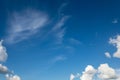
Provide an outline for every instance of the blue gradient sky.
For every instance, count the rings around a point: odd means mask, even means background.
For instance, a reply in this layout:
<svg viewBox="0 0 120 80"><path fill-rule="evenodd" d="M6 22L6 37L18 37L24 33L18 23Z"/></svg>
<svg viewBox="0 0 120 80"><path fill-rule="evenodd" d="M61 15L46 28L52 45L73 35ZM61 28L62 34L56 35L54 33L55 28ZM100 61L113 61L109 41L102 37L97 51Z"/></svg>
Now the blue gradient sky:
<svg viewBox="0 0 120 80"><path fill-rule="evenodd" d="M116 48L108 43L110 38L120 34L120 9L119 0L1 0L0 3L0 39L4 39L4 45L7 49L8 57L7 61L3 64L10 68L9 69L13 70L19 75L20 75L22 80L69 80L69 79L71 73L77 74L75 73L81 73L88 64L92 65L96 68L103 63L108 63L111 67L116 68L120 68L120 59L116 58L109 59L105 57L105 52L109 51L111 55L116 51Z"/></svg>

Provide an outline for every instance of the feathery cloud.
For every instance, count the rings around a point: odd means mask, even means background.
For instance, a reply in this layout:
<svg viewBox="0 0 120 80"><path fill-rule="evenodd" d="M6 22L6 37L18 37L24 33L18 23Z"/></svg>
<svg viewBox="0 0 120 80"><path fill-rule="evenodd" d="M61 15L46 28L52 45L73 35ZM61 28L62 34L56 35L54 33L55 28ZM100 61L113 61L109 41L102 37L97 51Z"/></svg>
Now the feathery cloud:
<svg viewBox="0 0 120 80"><path fill-rule="evenodd" d="M35 34L39 31L40 31L41 28L47 24L48 17L47 14L44 13L39 11L31 10L23 10L25 11L13 13L13 15L14 16L10 17L9 22L9 27L11 27L7 30L9 30L8 33L8 37L6 38L7 42L12 43L16 43L29 38L31 36Z"/></svg>

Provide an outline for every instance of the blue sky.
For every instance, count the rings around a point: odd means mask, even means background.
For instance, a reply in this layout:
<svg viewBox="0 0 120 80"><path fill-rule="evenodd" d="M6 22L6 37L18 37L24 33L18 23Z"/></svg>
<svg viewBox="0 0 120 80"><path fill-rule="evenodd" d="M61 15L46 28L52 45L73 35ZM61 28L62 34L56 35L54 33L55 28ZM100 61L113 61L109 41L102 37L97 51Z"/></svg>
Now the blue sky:
<svg viewBox="0 0 120 80"><path fill-rule="evenodd" d="M0 38L3 42L1 40L0 51L0 67L1 79L6 80L20 80L95 80L120 80L120 65L120 26L120 9L119 0L62 0L0 0ZM110 74L106 73L109 72Z"/></svg>

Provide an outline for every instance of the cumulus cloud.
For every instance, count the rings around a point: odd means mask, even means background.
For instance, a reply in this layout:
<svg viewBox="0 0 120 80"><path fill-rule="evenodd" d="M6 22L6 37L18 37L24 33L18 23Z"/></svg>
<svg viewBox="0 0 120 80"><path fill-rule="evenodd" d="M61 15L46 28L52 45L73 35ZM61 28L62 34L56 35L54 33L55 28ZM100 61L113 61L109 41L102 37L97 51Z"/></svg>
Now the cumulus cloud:
<svg viewBox="0 0 120 80"><path fill-rule="evenodd" d="M17 75L12 75L6 74L5 78L6 76L6 80L21 80L21 78Z"/></svg>
<svg viewBox="0 0 120 80"><path fill-rule="evenodd" d="M118 79L118 78L116 73L114 69L112 68L107 64L102 64L98 67L98 71L99 75L98 75L100 79L105 80L113 80L111 79L116 80Z"/></svg>
<svg viewBox="0 0 120 80"><path fill-rule="evenodd" d="M0 74L6 75L6 79L9 80L21 80L19 76L15 75L13 75L13 72L8 69L7 66L5 66L1 64L0 65ZM5 62L7 58L7 56L8 56L6 52L6 48L2 45L3 41L2 39L0 42L0 60L1 62Z"/></svg>
<svg viewBox="0 0 120 80"><path fill-rule="evenodd" d="M104 64L100 64L100 66L96 69L91 65L89 65L86 67L84 73L83 71L81 76L79 73L80 79L81 80L120 80L120 69L115 69L111 67L106 63ZM70 80L75 80L73 79L78 78L74 75L72 74L69 76L73 78L71 79L70 77Z"/></svg>
<svg viewBox="0 0 120 80"><path fill-rule="evenodd" d="M84 73L83 71L81 78L80 76L80 80L93 80L93 78L96 73L96 69L93 69L95 68L91 65L88 65L85 69Z"/></svg>
<svg viewBox="0 0 120 80"><path fill-rule="evenodd" d="M0 42L0 62L5 62L6 61L8 56L6 50L6 48L2 45L3 41L2 39Z"/></svg>
<svg viewBox="0 0 120 80"><path fill-rule="evenodd" d="M109 52L105 52L105 56L108 58L111 58L111 56Z"/></svg>
<svg viewBox="0 0 120 80"><path fill-rule="evenodd" d="M26 10L25 10L21 12L17 12L13 13L12 18L11 16L8 22L9 22L9 27L11 27L7 30L9 30L8 33L8 37L6 38L7 42L12 43L16 43L29 38L31 36L35 34L39 31L40 31L41 28L47 24L48 17L47 14L44 13L39 11L33 10L28 10L30 9Z"/></svg>
<svg viewBox="0 0 120 80"><path fill-rule="evenodd" d="M0 74L5 74L10 73L10 72L7 67L2 65L1 63L0 65Z"/></svg>
<svg viewBox="0 0 120 80"><path fill-rule="evenodd" d="M117 50L113 55L113 57L120 58L120 35L116 35L118 36L115 38L110 38L109 43L114 45L117 49Z"/></svg>
<svg viewBox="0 0 120 80"><path fill-rule="evenodd" d="M72 73L70 76L70 80L74 80L75 77Z"/></svg>

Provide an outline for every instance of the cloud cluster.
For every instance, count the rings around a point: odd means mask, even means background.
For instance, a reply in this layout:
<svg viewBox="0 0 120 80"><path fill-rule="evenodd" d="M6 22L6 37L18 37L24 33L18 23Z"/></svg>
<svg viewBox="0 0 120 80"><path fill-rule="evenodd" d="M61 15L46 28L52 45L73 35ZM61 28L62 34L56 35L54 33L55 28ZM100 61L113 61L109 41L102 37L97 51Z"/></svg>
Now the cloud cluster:
<svg viewBox="0 0 120 80"><path fill-rule="evenodd" d="M2 39L0 42L0 62L5 62L6 61L8 56L6 50L6 48L2 45L3 41Z"/></svg>
<svg viewBox="0 0 120 80"><path fill-rule="evenodd" d="M115 38L110 38L109 43L113 45L117 48L117 50L113 55L113 57L120 58L120 35L116 35L118 36Z"/></svg>
<svg viewBox="0 0 120 80"><path fill-rule="evenodd" d="M6 78L6 80L21 80L19 76L13 74L12 71L11 71L7 68L8 67L1 64L0 65L0 74L4 74ZM3 41L2 39L0 42L0 61L1 63L6 61L6 60L8 56L6 50L6 48L2 45Z"/></svg>
<svg viewBox="0 0 120 80"><path fill-rule="evenodd" d="M8 74L4 77L6 77L6 80L21 80L21 78L17 75L10 75Z"/></svg>
<svg viewBox="0 0 120 80"><path fill-rule="evenodd" d="M88 65L85 69L85 70L80 77L80 78L80 80L92 80L96 79L100 80L98 79L103 80L120 80L120 75L118 74L120 71L117 70L111 67L106 63L104 64L100 64L100 65L96 70L92 65ZM74 80L75 78L79 78L79 77L74 76L72 73L70 76L70 80Z"/></svg>

